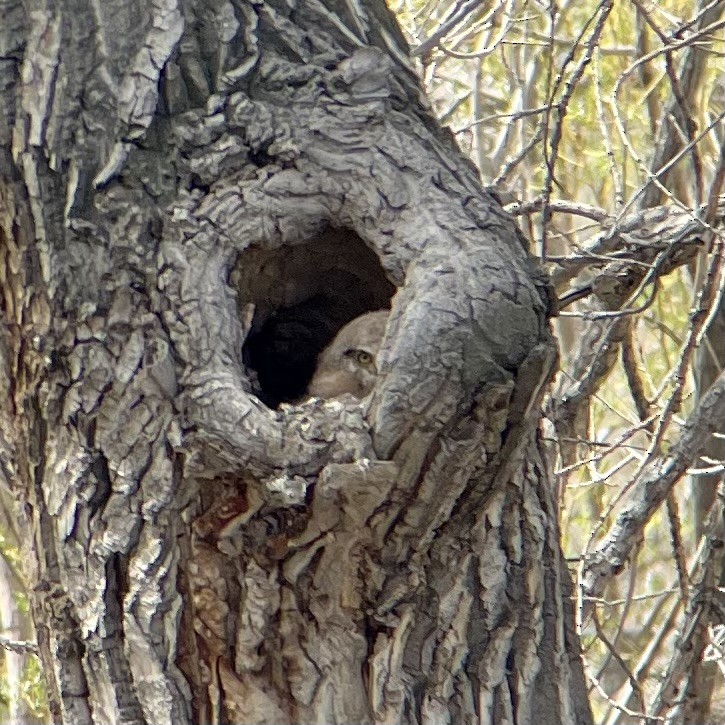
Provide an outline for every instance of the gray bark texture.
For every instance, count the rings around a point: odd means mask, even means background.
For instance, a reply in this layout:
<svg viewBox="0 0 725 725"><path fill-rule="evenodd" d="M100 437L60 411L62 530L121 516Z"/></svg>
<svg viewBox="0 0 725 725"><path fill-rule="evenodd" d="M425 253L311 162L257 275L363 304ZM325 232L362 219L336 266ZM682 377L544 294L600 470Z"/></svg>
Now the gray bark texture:
<svg viewBox="0 0 725 725"><path fill-rule="evenodd" d="M28 551L39 649L47 672L52 717L62 723L325 723L591 723L571 609L569 575L560 550L554 488L538 431L542 391L557 363L549 328L550 290L514 223L481 187L475 172L429 114L397 25L382 2L195 0L186 2L0 0L0 364L0 424ZM391 306L375 391L363 404L347 398L292 404L303 393L317 353L343 324L365 311Z"/></svg>

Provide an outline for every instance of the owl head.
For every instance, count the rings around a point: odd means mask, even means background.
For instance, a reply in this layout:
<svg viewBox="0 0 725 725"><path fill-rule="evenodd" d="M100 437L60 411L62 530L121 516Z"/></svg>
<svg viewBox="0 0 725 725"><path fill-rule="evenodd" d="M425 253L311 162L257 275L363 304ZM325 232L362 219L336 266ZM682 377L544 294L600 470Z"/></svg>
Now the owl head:
<svg viewBox="0 0 725 725"><path fill-rule="evenodd" d="M325 348L319 356L315 372L308 386L307 397L329 398L347 394L361 399L372 391L377 373L376 359L384 334L389 314L388 309L365 314L353 320L341 329L330 345Z"/></svg>

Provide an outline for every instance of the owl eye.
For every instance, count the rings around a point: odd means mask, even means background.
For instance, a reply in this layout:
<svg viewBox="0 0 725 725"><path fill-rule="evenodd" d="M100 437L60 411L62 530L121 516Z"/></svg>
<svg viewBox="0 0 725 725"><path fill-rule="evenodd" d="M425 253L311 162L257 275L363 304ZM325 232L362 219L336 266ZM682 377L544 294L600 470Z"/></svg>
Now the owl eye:
<svg viewBox="0 0 725 725"><path fill-rule="evenodd" d="M358 349L351 349L346 351L345 355L350 357L360 364L366 366L373 364L373 356L368 352L364 350Z"/></svg>

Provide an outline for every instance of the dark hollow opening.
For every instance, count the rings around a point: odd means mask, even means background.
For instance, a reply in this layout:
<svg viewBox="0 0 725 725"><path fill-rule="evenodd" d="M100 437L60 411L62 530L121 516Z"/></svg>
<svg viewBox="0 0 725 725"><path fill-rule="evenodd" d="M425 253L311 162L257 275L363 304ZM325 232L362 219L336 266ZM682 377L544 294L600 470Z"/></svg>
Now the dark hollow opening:
<svg viewBox="0 0 725 725"><path fill-rule="evenodd" d="M255 306L251 329L243 348L243 360L255 393L269 407L275 408L282 402L293 402L304 395L315 368L317 356L347 322L366 312L389 307L396 287L388 281L376 255L350 230L337 229L328 231L309 243L272 250L249 248L241 254L233 272L231 282L239 292L240 313Z"/></svg>

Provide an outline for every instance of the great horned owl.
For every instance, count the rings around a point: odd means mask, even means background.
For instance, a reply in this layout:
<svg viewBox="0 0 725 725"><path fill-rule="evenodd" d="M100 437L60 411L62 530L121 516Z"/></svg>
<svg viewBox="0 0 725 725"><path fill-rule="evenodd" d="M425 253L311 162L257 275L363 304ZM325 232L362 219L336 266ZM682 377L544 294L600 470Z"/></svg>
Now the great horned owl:
<svg viewBox="0 0 725 725"><path fill-rule="evenodd" d="M377 373L376 359L384 334L389 314L387 309L361 315L342 328L329 346L324 349L318 358L316 369L307 389L307 397L331 398L345 394L350 394L357 398L363 398L372 391Z"/></svg>

